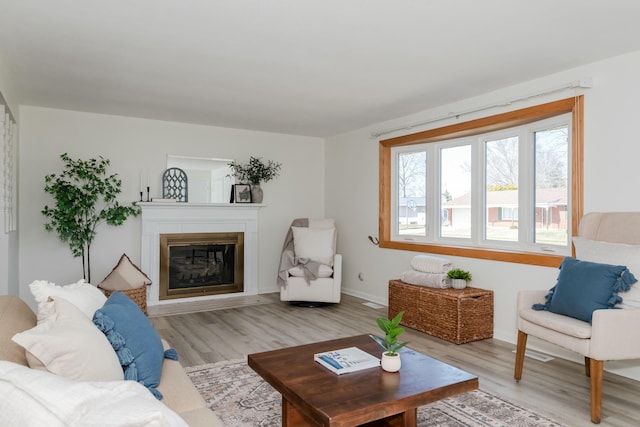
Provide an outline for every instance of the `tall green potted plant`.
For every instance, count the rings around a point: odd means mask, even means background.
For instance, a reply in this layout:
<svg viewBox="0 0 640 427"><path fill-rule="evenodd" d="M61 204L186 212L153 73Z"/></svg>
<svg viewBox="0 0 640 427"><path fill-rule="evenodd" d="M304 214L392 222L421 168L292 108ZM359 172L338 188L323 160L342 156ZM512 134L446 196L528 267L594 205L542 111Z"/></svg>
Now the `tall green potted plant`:
<svg viewBox="0 0 640 427"><path fill-rule="evenodd" d="M261 182L267 182L279 176L281 164L270 160L265 163L260 157L251 156L248 165L233 161L228 164L232 172L232 176L236 177L241 182L251 184L252 203L261 203L263 199L263 192L260 186Z"/></svg>
<svg viewBox="0 0 640 427"><path fill-rule="evenodd" d="M41 213L49 220L44 224L45 230L57 232L60 239L68 244L74 257L82 257L83 273L84 279L91 283L90 253L91 245L96 235L97 226L103 223L114 226L122 225L129 216L137 216L142 212L135 202L128 206L120 205L116 198L121 191L121 181L116 174L106 175L110 161L101 156L97 159L81 160L73 160L65 153L60 156L65 166L64 170L59 174L50 174L45 177L45 191L55 199L55 206L45 205Z"/></svg>

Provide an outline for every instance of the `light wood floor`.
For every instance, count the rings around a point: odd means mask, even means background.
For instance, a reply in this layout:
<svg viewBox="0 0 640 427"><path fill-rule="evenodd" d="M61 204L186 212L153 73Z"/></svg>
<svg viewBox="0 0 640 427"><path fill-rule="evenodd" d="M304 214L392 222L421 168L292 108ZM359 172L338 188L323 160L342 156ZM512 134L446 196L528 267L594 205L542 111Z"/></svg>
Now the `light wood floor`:
<svg viewBox="0 0 640 427"><path fill-rule="evenodd" d="M218 302L213 310L184 314L151 316L151 321L159 332L179 353L183 366L191 366L231 359L246 358L248 354L290 346L366 333L380 334L374 319L386 315L386 308L374 309L363 305L363 300L345 295L341 304L317 308L296 307L279 301L279 294L268 294L254 297L244 297L229 300L225 303ZM491 339L460 345L450 343L408 328L402 339L412 342L408 347L479 376L481 388L572 426L590 426L589 393L589 381L582 365L556 358L548 363L526 358L523 379L518 383L513 380L514 345ZM640 382L605 372L604 382L602 426L640 426Z"/></svg>

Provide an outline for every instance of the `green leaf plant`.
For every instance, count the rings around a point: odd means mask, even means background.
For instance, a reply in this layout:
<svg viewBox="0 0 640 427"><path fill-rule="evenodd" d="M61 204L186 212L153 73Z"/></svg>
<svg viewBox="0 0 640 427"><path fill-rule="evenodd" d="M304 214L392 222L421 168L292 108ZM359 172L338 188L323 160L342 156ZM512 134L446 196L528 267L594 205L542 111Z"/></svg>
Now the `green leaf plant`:
<svg viewBox="0 0 640 427"><path fill-rule="evenodd" d="M472 274L468 271L467 271L461 269L457 268L451 270L447 272L447 277L451 279L461 279L467 281L471 281L472 279Z"/></svg>
<svg viewBox="0 0 640 427"><path fill-rule="evenodd" d="M96 235L97 226L103 223L114 226L122 225L129 216L137 217L142 211L134 202L129 206L120 205L116 198L121 191L121 181L116 174L106 175L110 161L101 156L97 159L81 160L73 160L65 153L60 156L66 168L59 174L50 174L45 176L45 192L51 195L55 201L55 206L45 205L41 213L49 220L43 225L48 232L56 231L62 242L67 242L74 257L82 257L83 278L91 283L90 254L91 245Z"/></svg>
<svg viewBox="0 0 640 427"><path fill-rule="evenodd" d="M372 335L371 337L380 344L387 354L392 356L397 354L398 350L410 343L408 341L398 344L398 336L402 334L406 329L399 327L404 311L400 311L392 320L383 317L376 319L376 321L379 327L385 334L384 340L378 337Z"/></svg>
<svg viewBox="0 0 640 427"><path fill-rule="evenodd" d="M282 164L269 160L265 163L260 157L251 156L248 165L233 161L227 164L232 171L231 176L238 178L240 182L248 182L253 185L258 185L262 182L267 182L279 176Z"/></svg>

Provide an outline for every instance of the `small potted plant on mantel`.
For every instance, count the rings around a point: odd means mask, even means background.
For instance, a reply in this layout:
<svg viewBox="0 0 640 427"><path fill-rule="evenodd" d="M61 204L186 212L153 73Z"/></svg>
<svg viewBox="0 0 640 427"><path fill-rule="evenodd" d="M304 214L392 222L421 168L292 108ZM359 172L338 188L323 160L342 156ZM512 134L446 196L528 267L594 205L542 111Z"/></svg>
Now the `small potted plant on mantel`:
<svg viewBox="0 0 640 427"><path fill-rule="evenodd" d="M405 311L401 311L391 320L384 317L376 319L377 324L385 334L384 340L379 337L372 335L371 337L385 350L382 355L381 364L382 369L389 372L397 372L401 366L400 354L398 352L402 347L406 346L409 342L398 343L398 336L404 332L404 328L398 327Z"/></svg>
<svg viewBox="0 0 640 427"><path fill-rule="evenodd" d="M234 161L230 162L228 165L232 171L232 175L240 181L251 184L251 194L253 203L262 203L263 197L263 192L260 186L260 182L267 182L279 176L281 164L270 160L265 163L260 157L251 156L248 164L244 164Z"/></svg>
<svg viewBox="0 0 640 427"><path fill-rule="evenodd" d="M472 276L470 272L457 268L451 270L447 272L447 277L451 280L451 284L454 289L463 289L467 287L468 282L472 280Z"/></svg>

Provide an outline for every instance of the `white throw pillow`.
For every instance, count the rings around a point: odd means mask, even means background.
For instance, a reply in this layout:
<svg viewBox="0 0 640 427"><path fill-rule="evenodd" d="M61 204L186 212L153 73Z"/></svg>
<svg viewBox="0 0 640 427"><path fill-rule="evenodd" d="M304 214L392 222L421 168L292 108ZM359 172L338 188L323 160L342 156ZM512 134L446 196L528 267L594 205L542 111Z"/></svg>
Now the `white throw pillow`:
<svg viewBox="0 0 640 427"><path fill-rule="evenodd" d="M48 372L38 371L10 362L0 361L0 397L0 414L2 414L2 425L33 427L91 426L146 427L152 426L163 427L188 427L187 423L178 415L150 394L142 384L132 381L78 382L54 375Z"/></svg>
<svg viewBox="0 0 640 427"><path fill-rule="evenodd" d="M47 307L48 317L43 319L37 326L29 330L14 335L12 340L26 349L28 353L28 360L33 367L39 368L41 363L48 371L67 378L88 381L100 381L123 380L124 374L116 354L111 345L103 333L78 309L74 305L59 297L54 297L54 300L44 304L54 306L53 310Z"/></svg>
<svg viewBox="0 0 640 427"><path fill-rule="evenodd" d="M82 279L76 283L64 286L57 286L56 284L41 280L36 280L29 285L31 292L36 300L39 304L39 311L42 309L40 305L46 303L50 297L60 297L74 305L79 309L91 320L95 311L103 306L107 298L101 291L94 286L86 282ZM40 319L40 314L37 315Z"/></svg>
<svg viewBox="0 0 640 427"><path fill-rule="evenodd" d="M306 258L327 265L333 266L333 244L335 229L331 228L323 229L325 228L291 227L294 239L294 251L297 258Z"/></svg>
<svg viewBox="0 0 640 427"><path fill-rule="evenodd" d="M626 266L636 279L640 280L640 245L633 245L591 240L581 237L575 236L573 241L576 252L576 258L580 260L616 265ZM624 308L640 308L640 281L631 286L629 291L617 293L623 298L622 303L618 304L617 307Z"/></svg>
<svg viewBox="0 0 640 427"><path fill-rule="evenodd" d="M309 218L308 221L308 227L311 228L317 228L330 229L328 228L334 229L335 227L335 220L333 219L317 219Z"/></svg>

